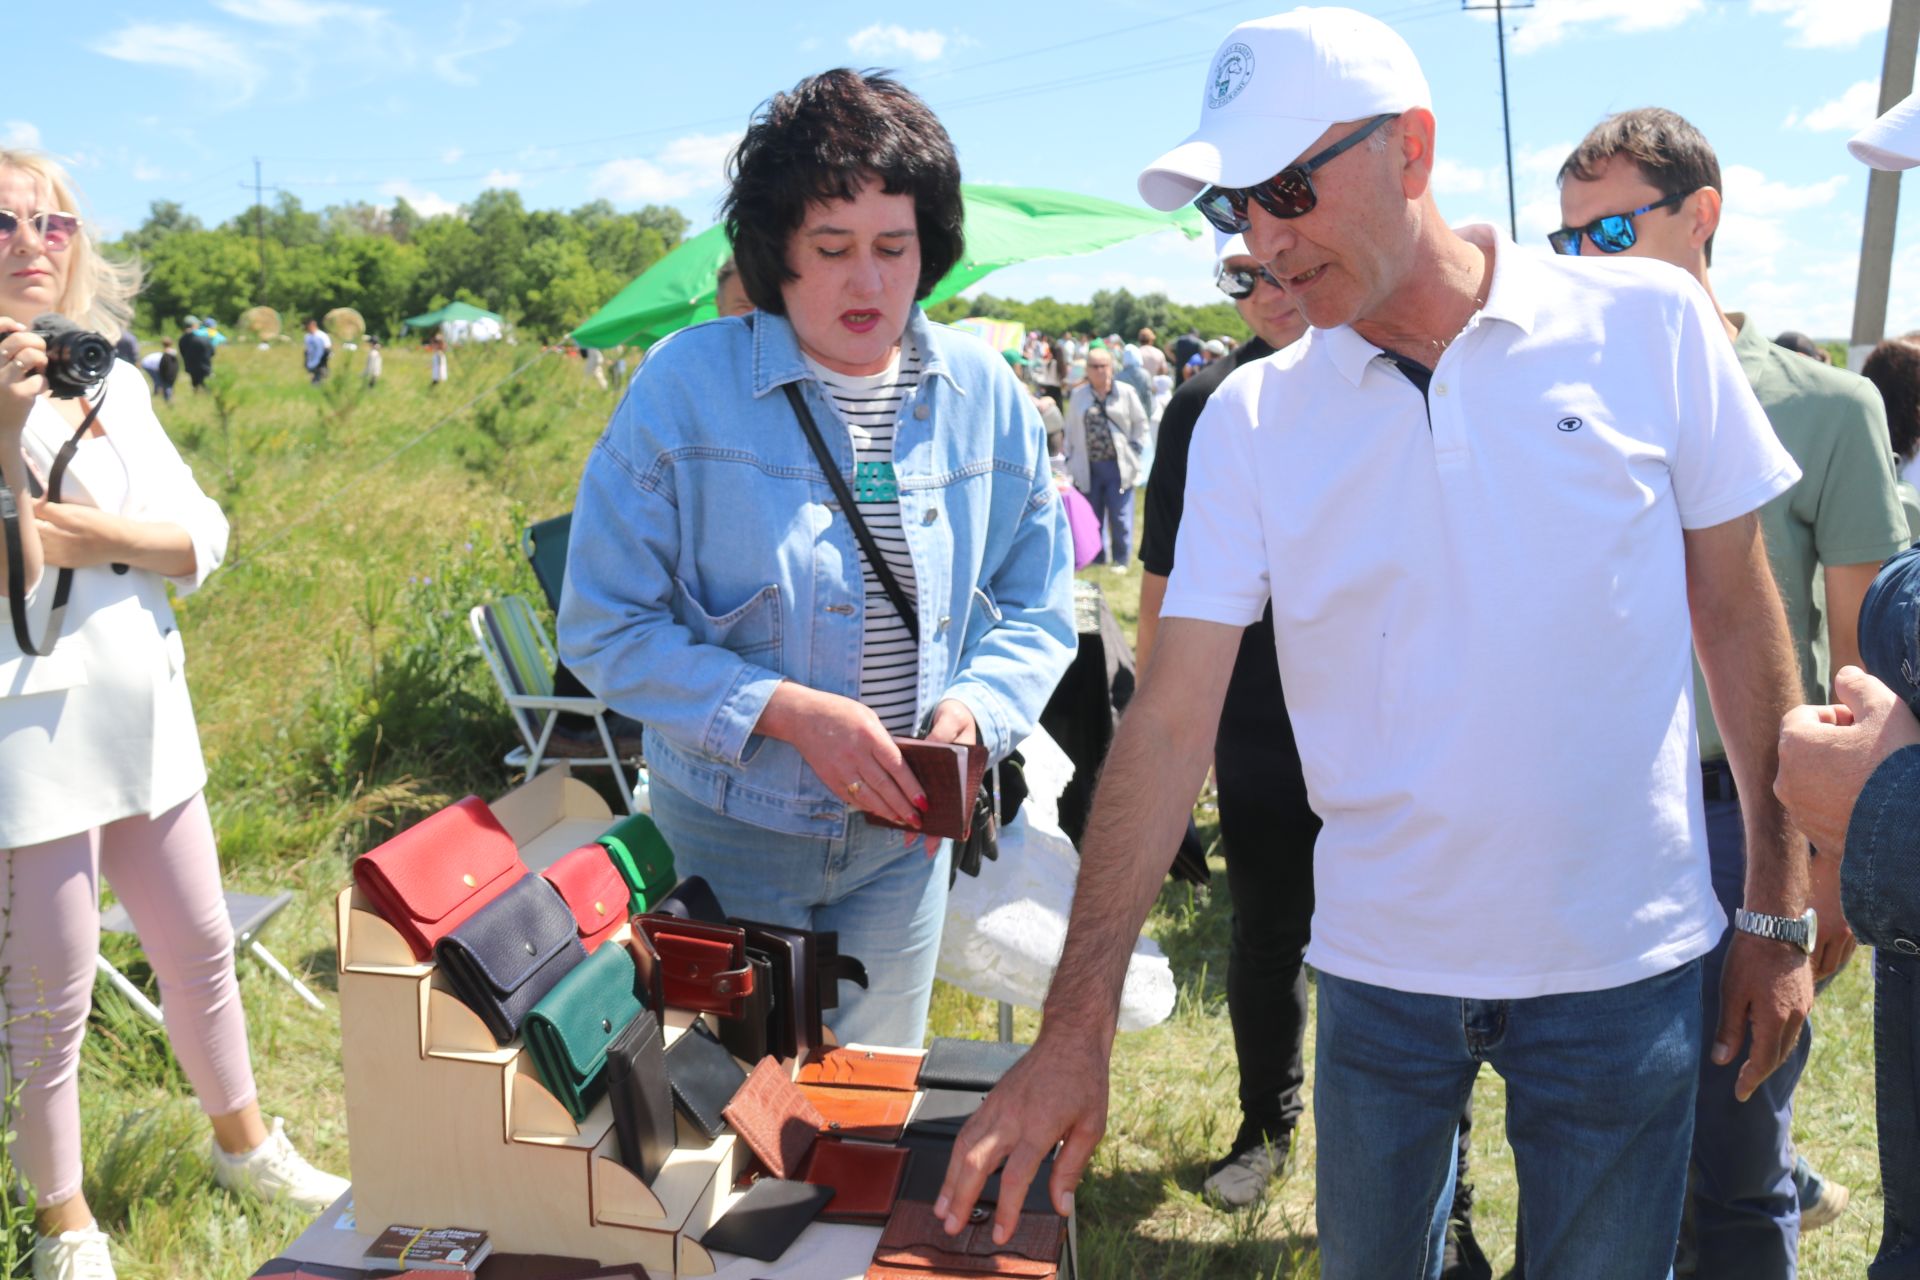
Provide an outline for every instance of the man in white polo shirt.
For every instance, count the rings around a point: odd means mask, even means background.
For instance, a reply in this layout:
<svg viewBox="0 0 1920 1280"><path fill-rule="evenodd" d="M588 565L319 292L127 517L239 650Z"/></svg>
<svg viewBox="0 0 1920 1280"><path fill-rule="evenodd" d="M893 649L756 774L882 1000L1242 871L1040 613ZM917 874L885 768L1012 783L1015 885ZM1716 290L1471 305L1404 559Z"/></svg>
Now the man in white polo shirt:
<svg viewBox="0 0 1920 1280"><path fill-rule="evenodd" d="M990 1171L1005 1161L994 1234L1010 1231L1032 1171L1059 1137L1051 1192L1062 1209L1106 1124L1106 1075L1125 960L1203 775L1238 637L1272 600L1277 654L1313 807L1322 816L1309 961L1319 970L1315 1098L1321 1274L1328 1279L1436 1275L1459 1109L1482 1062L1504 1076L1531 1275L1654 1280L1670 1270L1686 1174L1697 1044L1711 1033L1723 1060L1746 1056L1736 1089L1747 1096L1793 1045L1813 993L1800 948L1743 932L1727 958L1719 1027L1702 1026L1699 961L1726 927L1707 864L1689 668L1692 633L1742 794L1766 795L1780 716L1797 700L1793 652L1754 511L1796 480L1699 285L1666 264L1530 256L1485 226L1448 230L1431 196L1435 124L1426 83L1406 43L1377 20L1343 9L1306 9L1236 27L1209 66L1198 132L1141 174L1141 195L1159 209L1193 200L1283 283L1314 327L1300 343L1227 378L1196 429L1179 550L1150 664L1110 754L1087 835L1072 924L1036 1045L964 1130L936 1208L957 1231ZM1748 814L1749 908L1784 938L1805 934L1806 862L1777 806L1755 799Z"/></svg>

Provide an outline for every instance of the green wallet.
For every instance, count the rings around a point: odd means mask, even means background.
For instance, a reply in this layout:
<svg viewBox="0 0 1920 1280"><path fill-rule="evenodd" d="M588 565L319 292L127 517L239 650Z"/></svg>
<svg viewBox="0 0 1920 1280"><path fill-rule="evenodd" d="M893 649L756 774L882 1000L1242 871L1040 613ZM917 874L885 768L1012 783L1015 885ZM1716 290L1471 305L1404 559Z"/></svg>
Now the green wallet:
<svg viewBox="0 0 1920 1280"><path fill-rule="evenodd" d="M542 1083L563 1103L575 1121L583 1120L605 1091L604 1070L608 1046L643 1009L635 993L635 965L624 945L603 945L573 969L535 1005L520 1030Z"/></svg>
<svg viewBox="0 0 1920 1280"><path fill-rule="evenodd" d="M631 899L630 915L652 911L655 903L672 889L676 881L672 854L664 838L649 816L635 813L598 838L597 842L607 849L609 857L630 889Z"/></svg>

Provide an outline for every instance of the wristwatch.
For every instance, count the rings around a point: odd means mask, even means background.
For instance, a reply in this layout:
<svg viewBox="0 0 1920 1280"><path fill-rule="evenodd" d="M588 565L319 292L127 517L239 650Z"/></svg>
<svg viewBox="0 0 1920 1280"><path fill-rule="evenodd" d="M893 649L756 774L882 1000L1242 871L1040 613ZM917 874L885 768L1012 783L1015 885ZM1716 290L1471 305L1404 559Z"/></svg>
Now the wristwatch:
<svg viewBox="0 0 1920 1280"><path fill-rule="evenodd" d="M1783 917L1754 912L1741 908L1735 911L1735 928L1739 931L1790 944L1809 956L1815 948L1817 936L1817 914L1810 906L1799 918Z"/></svg>

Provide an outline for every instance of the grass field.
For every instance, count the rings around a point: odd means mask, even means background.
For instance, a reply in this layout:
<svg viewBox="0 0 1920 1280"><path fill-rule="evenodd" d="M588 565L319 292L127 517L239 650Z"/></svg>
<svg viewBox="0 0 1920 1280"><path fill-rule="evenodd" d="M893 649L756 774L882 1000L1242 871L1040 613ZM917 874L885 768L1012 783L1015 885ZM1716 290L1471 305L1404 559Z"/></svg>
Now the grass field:
<svg viewBox="0 0 1920 1280"><path fill-rule="evenodd" d="M242 891L294 890L296 901L263 939L331 1004L334 957L330 905L353 855L408 819L469 792L495 796L511 783L500 763L511 731L465 627L468 606L510 590L540 599L514 543L522 524L567 509L581 463L614 401L571 364L522 349L456 353L452 385L430 393L422 355L390 347L382 387L362 394L341 351L337 379L318 390L306 386L296 346L221 352L219 394L181 397L161 416L235 527L230 563L180 609L228 884ZM1237 1124L1236 1078L1223 996L1230 903L1219 875L1211 890L1168 885L1150 922L1181 984L1176 1014L1163 1026L1118 1041L1111 1128L1079 1197L1082 1254L1089 1277L1315 1277L1311 1119L1297 1138L1295 1170L1259 1210L1234 1214L1210 1208L1198 1194L1207 1161L1223 1151ZM82 1064L88 1196L113 1237L123 1277L244 1278L304 1225L294 1212L243 1205L211 1185L204 1125L163 1037L102 988ZM1823 998L1797 1133L1806 1155L1855 1192L1847 1215L1803 1244L1803 1276L1859 1276L1877 1238L1880 1210L1873 1126L1871 996L1866 964L1855 963ZM344 1173L348 1156L334 1013L316 1014L262 968L244 960L240 969L262 1099L318 1163ZM1511 1257L1515 1185L1502 1134L1500 1081L1487 1074L1478 1092L1475 1133L1480 1235L1499 1261ZM945 987L935 993L935 1033L991 1034L992 1008ZM1093 572L1131 630L1139 577ZM459 406L530 358L536 362L510 389L463 413ZM142 982L150 979L131 939L108 938L108 954ZM1036 1020L1022 1012L1019 1038L1030 1040Z"/></svg>

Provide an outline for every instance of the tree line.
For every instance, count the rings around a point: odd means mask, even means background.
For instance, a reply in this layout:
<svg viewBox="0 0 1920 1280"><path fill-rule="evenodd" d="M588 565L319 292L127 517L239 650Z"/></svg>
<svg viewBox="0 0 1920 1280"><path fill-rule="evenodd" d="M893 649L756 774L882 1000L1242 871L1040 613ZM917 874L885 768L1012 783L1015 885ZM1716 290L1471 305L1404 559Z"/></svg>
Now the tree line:
<svg viewBox="0 0 1920 1280"><path fill-rule="evenodd" d="M174 201L155 201L142 225L105 249L137 255L147 272L135 322L142 333L169 332L187 314L213 316L230 325L251 306L264 304L279 312L287 329L339 306L357 310L376 334L396 334L403 319L461 300L498 312L533 337L555 338L573 329L685 237L687 220L673 208L652 205L624 214L602 199L569 211L528 210L515 190L488 190L457 212L425 217L402 198L389 207L354 202L310 211L291 193L209 228Z"/></svg>
<svg viewBox="0 0 1920 1280"><path fill-rule="evenodd" d="M1159 291L1136 296L1125 288L1097 290L1088 303L1063 303L1047 297L1028 302L983 293L973 298L953 298L934 306L928 314L942 323L974 316L1017 322L1025 328L1056 336L1069 332L1096 335L1120 334L1126 341L1133 341L1141 328L1152 328L1160 345L1166 345L1190 330L1205 338L1227 335L1242 341L1252 333L1231 303L1225 300L1201 306L1175 304Z"/></svg>

